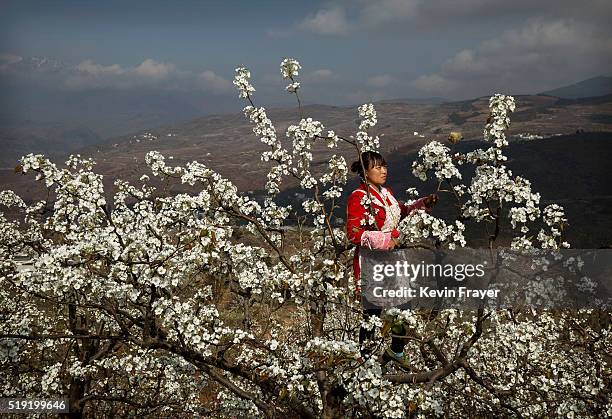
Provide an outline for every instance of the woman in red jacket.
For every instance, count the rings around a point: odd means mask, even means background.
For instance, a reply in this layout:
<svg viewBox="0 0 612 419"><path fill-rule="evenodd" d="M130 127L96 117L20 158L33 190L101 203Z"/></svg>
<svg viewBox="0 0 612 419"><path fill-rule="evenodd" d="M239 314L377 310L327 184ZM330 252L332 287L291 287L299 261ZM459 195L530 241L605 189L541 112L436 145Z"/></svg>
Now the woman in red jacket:
<svg viewBox="0 0 612 419"><path fill-rule="evenodd" d="M358 173L362 181L358 188L350 194L347 205L347 234L350 241L357 246L353 262L354 273L358 292L360 287L360 275L359 250L362 245L372 249L394 249L398 244L399 234L397 227L401 219L413 211L423 209L429 212L437 200L436 194L421 198L408 207L396 199L389 188L383 186L387 179L387 163L380 153L369 151L362 153L363 167L360 161L353 162L350 171ZM407 361L403 353L404 343L402 339L394 337L390 348L385 351L384 358L398 362L402 367L407 367ZM361 345L366 339L373 339L373 332L361 327L359 339ZM381 309L369 309L364 312L364 317L381 314Z"/></svg>

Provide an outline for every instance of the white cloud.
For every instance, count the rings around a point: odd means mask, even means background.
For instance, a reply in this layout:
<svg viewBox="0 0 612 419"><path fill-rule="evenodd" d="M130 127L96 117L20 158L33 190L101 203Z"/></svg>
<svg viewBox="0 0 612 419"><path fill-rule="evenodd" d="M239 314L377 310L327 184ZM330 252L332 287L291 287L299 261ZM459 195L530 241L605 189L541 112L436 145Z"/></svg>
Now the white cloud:
<svg viewBox="0 0 612 419"><path fill-rule="evenodd" d="M159 62L149 58L138 65L134 67L123 67L118 64L105 65L97 63L90 59L83 61L66 71L64 82L67 87L73 89L98 88L118 88L122 89L140 87L163 87L184 78L185 74L179 72L174 64Z"/></svg>
<svg viewBox="0 0 612 419"><path fill-rule="evenodd" d="M19 63L19 62L23 60L24 59L20 56L12 54L0 54L0 70L2 70L13 64Z"/></svg>
<svg viewBox="0 0 612 419"><path fill-rule="evenodd" d="M396 29L395 23L403 24L404 29L410 31L412 27L437 31L445 28L435 24L442 24L453 27L470 24L484 19L491 20L501 17L538 17L550 19L558 19L564 16L570 16L591 21L607 16L609 21L609 16L612 11L612 5L609 0L584 0L580 3L573 0L515 0L511 1L503 0L438 0L434 1L418 0L363 0L361 5L358 9L358 25L372 27L379 29L391 28Z"/></svg>
<svg viewBox="0 0 612 419"><path fill-rule="evenodd" d="M318 11L313 15L308 16L297 26L301 29L305 31L321 35L342 36L347 35L350 31L350 26L344 10L339 7L329 9L322 9Z"/></svg>
<svg viewBox="0 0 612 419"><path fill-rule="evenodd" d="M233 91L233 86L231 82L209 70L199 73L197 79L197 84L202 90L209 91L219 94L229 93Z"/></svg>
<svg viewBox="0 0 612 419"><path fill-rule="evenodd" d="M507 31L497 38L481 42L476 48L462 50L445 62L437 73L421 76L413 81L412 85L422 91L429 93L442 93L446 89L453 90L464 95L475 92L482 96L501 89L511 94L524 93L534 93L569 82L573 82L600 74L602 68L610 68L612 64L612 39L609 35L605 36L595 27L570 20L560 20L552 21L532 20L520 28Z"/></svg>
<svg viewBox="0 0 612 419"><path fill-rule="evenodd" d="M368 78L366 82L367 85L374 87L385 87L397 82L397 81L394 77L384 74L386 75L379 75Z"/></svg>
<svg viewBox="0 0 612 419"><path fill-rule="evenodd" d="M444 77L437 74L433 74L431 75L423 75L412 81L411 85L417 89L423 92L430 94L442 95L446 94L450 91L453 91L456 87L456 83Z"/></svg>
<svg viewBox="0 0 612 419"><path fill-rule="evenodd" d="M89 59L80 63L75 67L77 71L89 74L93 76L114 76L124 74L125 70L121 66L117 64L106 66L96 63Z"/></svg>
<svg viewBox="0 0 612 419"><path fill-rule="evenodd" d="M312 75L316 77L327 78L331 77L333 73L332 72L331 70L327 69L321 69L313 71Z"/></svg>
<svg viewBox="0 0 612 419"><path fill-rule="evenodd" d="M134 73L140 76L147 77L154 79L162 79L167 77L172 74L176 71L176 66L171 63L161 63L149 58L144 61L138 66L134 69Z"/></svg>
<svg viewBox="0 0 612 419"><path fill-rule="evenodd" d="M110 86L125 87L132 85L144 85L151 82L158 82L181 76L175 65L171 63L158 62L148 57L138 66L124 68L118 64L106 65L99 64L90 59L83 61L74 67L75 72L69 79L70 83L73 87L82 85L86 86L88 81Z"/></svg>
<svg viewBox="0 0 612 419"><path fill-rule="evenodd" d="M336 2L339 6L323 8L307 16L298 26L309 31L325 35L345 35L349 32L367 31L371 33L405 33L418 34L429 33L457 35L460 30L477 36L483 27L499 26L495 22L503 23L507 19L517 21L535 17L552 20L570 17L580 20L592 22L604 27L608 27L612 6L611 0L584 0L580 2L573 0L439 0L432 1L421 0L354 0L350 2Z"/></svg>
<svg viewBox="0 0 612 419"><path fill-rule="evenodd" d="M379 0L375 1L368 1L365 6L361 9L360 16L364 24L368 26L383 26L394 22L410 20L418 15L420 6L422 2L421 0Z"/></svg>
<svg viewBox="0 0 612 419"><path fill-rule="evenodd" d="M148 57L138 65L125 67L118 64L107 65L98 63L91 59L84 60L76 65L68 65L45 58L32 58L22 59L21 57L5 54L0 56L0 70L14 77L26 78L37 83L73 90L81 90L102 88L119 89L146 89L187 90L198 89L215 94L225 94L232 93L233 87L230 81L210 70L200 72L182 71L173 63L160 62Z"/></svg>
<svg viewBox="0 0 612 419"><path fill-rule="evenodd" d="M331 70L327 69L319 69L314 71L307 76L307 81L312 82L322 82L331 80L336 78L336 76Z"/></svg>

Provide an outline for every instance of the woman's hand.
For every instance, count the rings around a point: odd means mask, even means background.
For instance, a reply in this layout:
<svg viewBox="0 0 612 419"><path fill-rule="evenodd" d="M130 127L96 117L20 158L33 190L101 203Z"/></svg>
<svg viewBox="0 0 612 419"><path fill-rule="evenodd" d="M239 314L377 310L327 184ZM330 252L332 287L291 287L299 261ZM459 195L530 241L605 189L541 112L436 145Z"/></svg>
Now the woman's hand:
<svg viewBox="0 0 612 419"><path fill-rule="evenodd" d="M391 238L388 249L391 250L398 247L399 245L399 240L395 238Z"/></svg>
<svg viewBox="0 0 612 419"><path fill-rule="evenodd" d="M433 206L437 204L438 200L438 195L436 194L432 194L425 197L424 202L424 203L428 208L432 208Z"/></svg>

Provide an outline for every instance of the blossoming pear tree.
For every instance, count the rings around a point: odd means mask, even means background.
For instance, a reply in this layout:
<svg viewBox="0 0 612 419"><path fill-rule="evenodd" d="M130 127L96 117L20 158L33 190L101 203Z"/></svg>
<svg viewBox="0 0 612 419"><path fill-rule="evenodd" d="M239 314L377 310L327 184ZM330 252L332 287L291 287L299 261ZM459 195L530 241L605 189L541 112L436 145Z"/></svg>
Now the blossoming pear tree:
<svg viewBox="0 0 612 419"><path fill-rule="evenodd" d="M261 202L239 192L232 182L196 160L183 166L169 165L163 155L153 150L145 156L153 178L197 187L198 193L163 196L144 173L138 185L116 179L114 195L105 190L93 160L74 155L61 168L41 155L26 155L17 170L24 175L32 174L49 189L50 200L28 203L11 191L0 192L0 347L1 393L3 397L68 397L73 416L181 415L190 414L217 417L333 417L529 416L611 417L610 382L610 329L607 314L590 310L571 312L512 310L465 312L390 309L383 318L363 318L353 279L351 247L334 217L344 211L342 192L347 180L346 156L379 149L379 138L370 132L377 122L373 104L358 107L360 122L354 137L340 136L311 118L303 118L279 136L265 109L255 105L249 70L239 67L234 80L256 137L269 147L260 157L271 165ZM423 147L412 167L414 175L423 180L436 178L440 195L444 193L457 202L457 218L445 220L419 210L401 222L404 246L466 247L465 222L486 224L491 249L503 228L510 228L513 249L567 247L562 230L568 221L559 205L541 206L539 194L532 191L530 182L506 169L504 151L509 145L505 136L515 104L512 96L494 95L490 101L490 116L483 134L491 147L461 154L434 140ZM408 331L406 351L412 363L409 371L381 362L379 355L388 342L389 322L402 322ZM282 180L293 177L308 197L300 205L312 228L300 231L287 220L298 209L278 202ZM299 98L299 62L285 58L280 69L289 93ZM320 142L335 150L323 171L313 167L313 145ZM358 336L361 325L375 330L375 337L360 348ZM459 165L474 166L474 176L464 180ZM31 267L19 263L25 257L32 259Z"/></svg>

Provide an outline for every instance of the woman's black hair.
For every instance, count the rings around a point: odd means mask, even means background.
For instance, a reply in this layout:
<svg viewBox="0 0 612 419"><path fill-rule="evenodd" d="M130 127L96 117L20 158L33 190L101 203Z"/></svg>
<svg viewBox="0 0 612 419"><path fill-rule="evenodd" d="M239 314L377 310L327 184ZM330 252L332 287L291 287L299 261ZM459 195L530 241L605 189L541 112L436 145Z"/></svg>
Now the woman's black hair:
<svg viewBox="0 0 612 419"><path fill-rule="evenodd" d="M363 168L364 168L367 170L378 165L387 166L387 162L380 153L372 151L366 151L361 154L361 158L363 162L363 167L362 166L359 160L356 161L351 164L351 171L358 174L360 178L365 179Z"/></svg>

